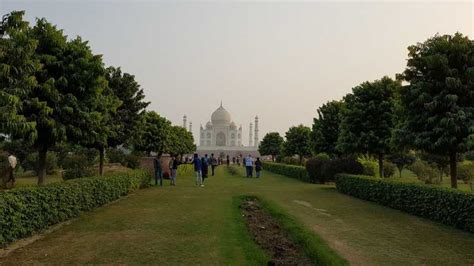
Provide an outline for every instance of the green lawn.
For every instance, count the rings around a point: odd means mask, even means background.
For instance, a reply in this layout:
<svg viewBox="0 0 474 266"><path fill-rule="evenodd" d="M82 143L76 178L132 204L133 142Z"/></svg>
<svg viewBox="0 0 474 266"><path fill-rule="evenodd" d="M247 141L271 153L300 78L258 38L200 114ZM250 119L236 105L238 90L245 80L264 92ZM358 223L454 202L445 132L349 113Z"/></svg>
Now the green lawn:
<svg viewBox="0 0 474 266"><path fill-rule="evenodd" d="M424 182L418 179L414 173L407 169L402 170L402 175L401 179L399 176L399 172L397 169L394 176L386 180L394 180L404 182L417 183L424 184ZM441 187L451 188L450 177L445 175L442 180L442 184L436 184L430 185L436 187L443 186ZM458 181L458 189L462 191L469 192L474 192L471 188L469 184L465 184L464 182L460 181Z"/></svg>
<svg viewBox="0 0 474 266"><path fill-rule="evenodd" d="M256 195L278 205L310 230L318 234L343 256L355 265L474 265L474 235L368 202L360 200L338 193L334 187L310 184L265 172L261 179L246 179L239 175L231 176L221 168L216 176L208 179L204 188L196 188L191 173L178 177L178 187L155 187L139 191L121 201L82 215L77 220L27 247L17 250L6 258L0 259L0 264L11 265L26 264L103 264L206 265L262 265L265 258L249 239L236 209L234 197L240 195Z"/></svg>

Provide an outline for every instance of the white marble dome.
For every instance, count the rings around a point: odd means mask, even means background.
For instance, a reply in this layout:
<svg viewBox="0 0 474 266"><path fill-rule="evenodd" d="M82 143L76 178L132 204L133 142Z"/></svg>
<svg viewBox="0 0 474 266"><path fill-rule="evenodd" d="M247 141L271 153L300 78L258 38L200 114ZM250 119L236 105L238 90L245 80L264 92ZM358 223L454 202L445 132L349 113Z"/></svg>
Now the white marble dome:
<svg viewBox="0 0 474 266"><path fill-rule="evenodd" d="M230 113L224 108L223 109L222 103L221 105L217 110L213 112L211 116L211 120L213 125L229 125L231 122L232 121Z"/></svg>

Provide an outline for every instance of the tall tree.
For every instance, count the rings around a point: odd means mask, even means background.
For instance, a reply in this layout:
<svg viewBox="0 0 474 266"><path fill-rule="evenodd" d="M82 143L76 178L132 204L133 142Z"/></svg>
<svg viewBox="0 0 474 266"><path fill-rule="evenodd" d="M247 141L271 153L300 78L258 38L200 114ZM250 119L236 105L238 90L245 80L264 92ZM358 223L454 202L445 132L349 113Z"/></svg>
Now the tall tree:
<svg viewBox="0 0 474 266"><path fill-rule="evenodd" d="M301 165L304 157L311 155L311 150L310 146L311 138L311 128L301 125L292 127L287 131L285 136L286 140L284 144L284 150L287 155L298 155L300 163Z"/></svg>
<svg viewBox="0 0 474 266"><path fill-rule="evenodd" d="M278 132L271 132L266 134L260 143L258 148L261 155L271 155L272 157L272 161L275 161L276 156L281 154L282 152L282 147L284 140L280 135Z"/></svg>
<svg viewBox="0 0 474 266"><path fill-rule="evenodd" d="M342 111L341 131L338 142L338 148L345 152L352 153L368 153L378 157L379 171L380 177L384 177L383 163L384 155L389 153L391 136L394 125L394 109L395 105L394 94L400 87L400 83L384 76L381 80L377 80L373 82L365 82L352 89L353 93L349 94L344 97L345 107Z"/></svg>
<svg viewBox="0 0 474 266"><path fill-rule="evenodd" d="M174 156L183 156L184 154L188 154L192 153L196 150L196 146L194 142L193 134L186 129L180 126L172 126L170 129L170 139L168 147L166 152Z"/></svg>
<svg viewBox="0 0 474 266"><path fill-rule="evenodd" d="M155 152L160 155L168 151L170 142L171 122L165 118L153 111L148 111L143 113L143 118L139 129L139 133L135 140L135 147L137 150L146 151L149 155L151 152Z"/></svg>
<svg viewBox="0 0 474 266"><path fill-rule="evenodd" d="M114 134L109 136L108 141L108 145L113 147L130 142L135 134L136 129L140 122L140 116L145 109L149 104L149 102L144 101L145 96L143 91L133 75L126 73L122 73L120 68L109 67L107 69L106 78L108 82L108 85L112 92L121 102L120 106L116 110L111 119L114 126Z"/></svg>
<svg viewBox="0 0 474 266"><path fill-rule="evenodd" d="M0 133L11 135L28 134L32 139L36 139L36 135L32 134L36 125L34 121L28 121L20 112L23 107L22 98L33 90L37 83L34 74L40 68L40 64L34 57L34 53L37 46L37 41L31 37L31 30L27 22L23 20L24 11L15 11L5 15L0 23Z"/></svg>
<svg viewBox="0 0 474 266"><path fill-rule="evenodd" d="M451 181L451 187L457 188L457 154L472 149L474 143L474 42L459 32L454 35L435 36L423 42L409 47L407 67L401 77L410 84L403 87L400 93L401 104L403 108L403 122L399 130L401 135L405 135L413 147L432 153L449 156Z"/></svg>
<svg viewBox="0 0 474 266"><path fill-rule="evenodd" d="M312 134L311 134L313 146L312 146L314 153L326 153L333 156L339 154L336 148L337 142L339 136L340 130L340 114L343 104L341 101L330 101L323 105L317 110L318 115L319 116L313 119Z"/></svg>

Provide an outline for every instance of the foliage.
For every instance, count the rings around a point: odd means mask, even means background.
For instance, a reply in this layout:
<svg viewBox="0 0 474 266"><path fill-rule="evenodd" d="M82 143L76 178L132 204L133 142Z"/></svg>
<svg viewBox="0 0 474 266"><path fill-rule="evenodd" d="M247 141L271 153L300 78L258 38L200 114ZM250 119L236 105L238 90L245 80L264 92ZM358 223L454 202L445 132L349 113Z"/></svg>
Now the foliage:
<svg viewBox="0 0 474 266"><path fill-rule="evenodd" d="M458 166L458 179L463 180L464 183L467 184L472 184L472 183L474 180L474 164L470 163L465 163L467 164L462 164ZM471 189L472 191L472 187L471 185Z"/></svg>
<svg viewBox="0 0 474 266"><path fill-rule="evenodd" d="M301 164L299 158L288 156L277 156L277 158L276 162L286 164L292 165L296 165L301 166Z"/></svg>
<svg viewBox="0 0 474 266"><path fill-rule="evenodd" d="M395 174L396 165L390 162L386 161L383 162L384 174L384 178L391 177Z"/></svg>
<svg viewBox="0 0 474 266"><path fill-rule="evenodd" d="M123 165L125 164L125 158L126 154L123 151L123 150L115 148L108 148L106 152L106 156L108 160L109 163L119 163Z"/></svg>
<svg viewBox="0 0 474 266"><path fill-rule="evenodd" d="M378 166L377 162L373 157L364 155L366 156L359 156L357 159L357 160L363 167L363 172L362 174L367 176L371 176L375 177L377 174Z"/></svg>
<svg viewBox="0 0 474 266"><path fill-rule="evenodd" d="M140 127L139 137L136 138L135 143L135 148L138 150L145 151L149 153L154 152L161 154L165 152L169 149L171 125L171 122L166 119L167 118L162 117L153 111L146 111L143 115L142 123Z"/></svg>
<svg viewBox="0 0 474 266"><path fill-rule="evenodd" d="M226 168L227 172L231 175L233 176L237 175L239 171L237 167L235 166L229 166L227 167Z"/></svg>
<svg viewBox="0 0 474 266"><path fill-rule="evenodd" d="M281 154L282 152L282 147L284 140L280 135L278 132L271 132L266 134L260 143L258 149L260 154L263 155L271 155L272 157L272 161L275 161L276 156Z"/></svg>
<svg viewBox="0 0 474 266"><path fill-rule="evenodd" d="M387 158L388 160L394 164L395 164L398 169L400 179L402 176L402 172L405 167L411 165L414 161L415 163L416 158L413 154L406 152L397 152L390 154Z"/></svg>
<svg viewBox="0 0 474 266"><path fill-rule="evenodd" d="M3 154L0 151L0 188L4 188L6 184L5 184L8 178L6 174L9 167L9 164L7 155Z"/></svg>
<svg viewBox="0 0 474 266"><path fill-rule="evenodd" d="M474 194L443 188L439 188L422 185L406 183L402 183L394 181L385 181L368 177L340 174L337 178L336 185L338 190L343 193L359 198L377 203L415 215L429 219L462 229L474 233Z"/></svg>
<svg viewBox="0 0 474 266"><path fill-rule="evenodd" d="M437 35L424 42L408 47L409 55L407 67L401 77L410 84L403 87L400 93L403 122L398 129L397 135L403 136L414 147L432 153L450 156L451 184L453 188L457 187L456 161L457 153L465 152L473 147L474 105L474 88L473 84L474 66L474 44L467 36L457 33L453 36L447 35Z"/></svg>
<svg viewBox="0 0 474 266"><path fill-rule="evenodd" d="M86 154L82 153L71 154L67 155L63 162L63 179L66 180L87 177L93 175L93 164Z"/></svg>
<svg viewBox="0 0 474 266"><path fill-rule="evenodd" d="M295 127L291 127L286 133L286 140L283 145L284 145L284 150L285 154L290 156L294 155L298 155L300 163L301 165L304 157L311 155L310 143L311 141L311 129L302 125L300 125Z"/></svg>
<svg viewBox="0 0 474 266"><path fill-rule="evenodd" d="M112 123L114 126L114 136L108 136L108 146L115 147L122 144L130 144L136 135L136 129L140 124L140 115L150 103L144 101L145 96L143 91L133 75L126 73L122 73L121 68L107 67L105 76L108 83L108 87L121 103L112 116Z"/></svg>
<svg viewBox="0 0 474 266"><path fill-rule="evenodd" d="M12 11L4 22L0 22L0 27L2 31L0 34L0 133L13 134L29 134L31 138L29 141L36 137L33 131L36 125L34 121L28 120L20 113L25 104L21 99L32 91L37 84L34 74L40 67L39 63L34 57L35 50L37 46L37 41L32 38L30 29L27 22L23 21L24 11Z"/></svg>
<svg viewBox="0 0 474 266"><path fill-rule="evenodd" d="M297 179L307 182L310 182L310 179L305 167L301 166L291 165L262 161L263 167L265 170L278 174Z"/></svg>
<svg viewBox="0 0 474 266"><path fill-rule="evenodd" d="M180 126L171 126L169 136L169 142L167 146L166 152L174 156L180 155L189 154L193 153L196 149L196 145L194 143L194 139L192 133L186 129Z"/></svg>
<svg viewBox="0 0 474 266"><path fill-rule="evenodd" d="M421 160L417 160L407 168L414 173L417 177L418 179L423 181L428 184L432 184L438 180L438 176L439 176L436 170L431 166L427 163Z"/></svg>
<svg viewBox="0 0 474 266"><path fill-rule="evenodd" d="M318 117L313 119L313 123L311 135L312 144L312 148L314 153L319 153L323 152L328 154L332 156L340 154L336 147L340 131L340 114L343 106L343 102L339 101L330 101L320 107L317 111Z"/></svg>
<svg viewBox="0 0 474 266"><path fill-rule="evenodd" d="M314 183L318 182L322 184L326 183L325 169L324 169L330 159L320 156L321 157L317 157L309 159L306 163L306 169L309 176L311 182Z"/></svg>
<svg viewBox="0 0 474 266"><path fill-rule="evenodd" d="M20 164L24 161L29 154L33 152L33 149L32 149L30 144L24 141L20 140L10 140L12 141L7 141L3 142L0 148L1 149L10 153L14 155L18 160Z"/></svg>
<svg viewBox="0 0 474 266"><path fill-rule="evenodd" d="M22 164L22 166L25 170L29 170L34 171L35 175L36 174L38 173L39 165L39 159L38 152L33 152L28 155L25 159ZM57 170L58 166L58 159L56 153L52 152L48 152L46 157L45 170L48 175L52 174Z"/></svg>
<svg viewBox="0 0 474 266"><path fill-rule="evenodd" d="M124 166L129 167L127 168L135 169L139 168L140 164L140 157L134 154L129 154L125 156L124 161Z"/></svg>
<svg viewBox="0 0 474 266"><path fill-rule="evenodd" d="M29 236L50 226L67 220L77 216L84 211L88 211L103 205L129 193L132 190L137 189L143 176L148 175L143 171L134 171L132 172L122 173L106 177L85 178L35 187L29 187L14 189L0 194L0 246L5 245L15 240Z"/></svg>
<svg viewBox="0 0 474 266"><path fill-rule="evenodd" d="M390 149L390 141L394 124L395 92L400 88L400 83L384 76L381 80L377 80L373 82L365 82L352 89L352 94L345 95L344 100L345 104L342 113L341 131L338 142L338 148L345 153L367 153L378 156L379 166L379 176L383 176L383 156L389 153Z"/></svg>
<svg viewBox="0 0 474 266"><path fill-rule="evenodd" d="M341 158L334 158L328 161L327 165L322 169L324 169L323 174L325 177L326 181L335 181L336 175L340 173L353 174L362 174L364 169L362 165L354 158L350 157L345 157Z"/></svg>
<svg viewBox="0 0 474 266"><path fill-rule="evenodd" d="M474 151L468 151L470 152L466 152L465 155L464 154L466 160L474 161Z"/></svg>

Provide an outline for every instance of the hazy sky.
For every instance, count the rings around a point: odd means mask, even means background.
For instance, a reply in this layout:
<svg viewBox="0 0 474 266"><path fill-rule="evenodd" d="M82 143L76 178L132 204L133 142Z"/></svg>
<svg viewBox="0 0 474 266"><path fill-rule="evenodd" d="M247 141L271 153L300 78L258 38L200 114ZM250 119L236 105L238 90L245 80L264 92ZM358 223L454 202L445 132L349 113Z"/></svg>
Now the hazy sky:
<svg viewBox="0 0 474 266"><path fill-rule="evenodd" d="M268 131L285 132L290 126L300 124L311 126L317 107L329 100L339 99L359 83L403 71L407 57L407 47L436 34L452 34L459 31L474 38L473 2L435 2L428 1L406 2L270 2L247 2L119 1L44 1L0 0L0 13L26 9L28 21L33 22L36 17L44 17L61 28L71 37L78 35L89 41L94 53L103 54L106 65L121 66L124 71L134 74L144 89L151 108L180 126L185 113L193 123L196 137L200 123L205 124L222 100L237 124L242 124L244 129L244 144L248 143L248 125L258 113L260 120L261 138Z"/></svg>

